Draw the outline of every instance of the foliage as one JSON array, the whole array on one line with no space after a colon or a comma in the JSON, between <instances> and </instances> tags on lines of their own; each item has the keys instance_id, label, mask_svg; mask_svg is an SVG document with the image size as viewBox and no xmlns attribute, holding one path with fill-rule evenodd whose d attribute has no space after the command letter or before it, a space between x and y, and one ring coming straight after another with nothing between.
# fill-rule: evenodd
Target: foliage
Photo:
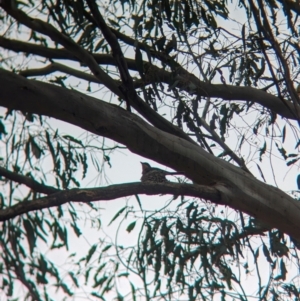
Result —
<instances>
[{"instance_id":1,"label":"foliage","mask_svg":"<svg viewBox=\"0 0 300 301\"><path fill-rule=\"evenodd\" d=\"M299 7L294 2L277 0L223 1L154 0L102 1L84 0L32 1L26 2L16 1L15 8L6 1L1 2L1 67L29 78L45 81L70 90L79 90L105 100L143 117L159 129L174 133L172 128L156 121L155 113L174 124L180 133L191 137L209 153L230 162L270 184L277 184L276 175L270 175L274 158L295 171L298 166L299 131L295 120L300 120L296 108L300 101L296 90L299 74ZM25 213L2 223L0 232L1 254L1 289L9 300L16 298L31 300L53 300L62 297L94 297L101 300L173 299L204 300L231 299L247 300L253 297L263 300L299 300L298 275L291 280L288 270L292 262L299 270L298 241L276 229L271 229L254 218L209 202L183 196L175 202L176 196L163 208L158 207L155 211L143 209L137 195L140 209L127 206L118 209L111 221L112 225L119 223L117 234L123 229L132 235L140 225L138 241L128 247L114 242L102 230L99 206L94 203L66 205ZM1 155L1 209L6 209L16 204L41 198L46 194L82 187L81 183L89 183L95 173L105 176L105 167L113 167L111 157L123 146L90 133L71 134L61 131L62 126L45 116L4 109L0 121ZM85 255L70 243L70 237L77 237L81 245L84 229L83 220L91 222L91 231L101 238L87 249ZM5 168L43 185L43 190L24 187L22 180L15 180L3 172ZM285 113L263 98L257 96L259 91L278 98L286 109ZM245 276L256 278L255 290L248 291ZM68 254L61 266L51 254ZM147 111L137 103L141 99L152 109ZM97 19L96 6L104 18L104 25ZM125 294L119 287L120 281L129 285ZM115 46L108 33L113 34L119 44ZM22 296L16 292L19 285L24 289ZM265 278L266 268L261 269L262 264L269 268L269 275ZM101 71L95 71L94 60ZM130 94L131 85L137 94Z\"/></svg>"}]
</instances>

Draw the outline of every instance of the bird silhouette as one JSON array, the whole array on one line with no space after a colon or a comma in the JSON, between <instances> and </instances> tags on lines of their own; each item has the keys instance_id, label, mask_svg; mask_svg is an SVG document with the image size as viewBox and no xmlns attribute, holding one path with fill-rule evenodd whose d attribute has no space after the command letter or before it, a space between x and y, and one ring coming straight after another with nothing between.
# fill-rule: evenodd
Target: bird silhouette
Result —
<instances>
[{"instance_id":1,"label":"bird silhouette","mask_svg":"<svg viewBox=\"0 0 300 301\"><path fill-rule=\"evenodd\" d=\"M168 182L168 180L166 178L167 175L181 175L184 173L182 172L168 172L158 168L151 167L151 165L150 164L145 162L141 162L142 166L142 173L141 182L150 182L161 183Z\"/></svg>"}]
</instances>

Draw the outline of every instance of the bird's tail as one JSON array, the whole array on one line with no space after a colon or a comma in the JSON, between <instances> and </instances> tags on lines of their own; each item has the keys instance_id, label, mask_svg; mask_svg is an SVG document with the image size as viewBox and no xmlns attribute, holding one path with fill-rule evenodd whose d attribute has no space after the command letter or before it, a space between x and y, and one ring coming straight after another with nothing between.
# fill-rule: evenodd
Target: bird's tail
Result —
<instances>
[{"instance_id":1,"label":"bird's tail","mask_svg":"<svg viewBox=\"0 0 300 301\"><path fill-rule=\"evenodd\" d=\"M169 172L165 175L184 175L184 172Z\"/></svg>"}]
</instances>

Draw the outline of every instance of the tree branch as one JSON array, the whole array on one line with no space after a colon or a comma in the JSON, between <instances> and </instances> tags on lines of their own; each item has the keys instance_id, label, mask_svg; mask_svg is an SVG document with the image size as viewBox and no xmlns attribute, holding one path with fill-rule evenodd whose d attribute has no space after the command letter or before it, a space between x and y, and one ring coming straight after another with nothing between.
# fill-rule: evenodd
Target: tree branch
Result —
<instances>
[{"instance_id":1,"label":"tree branch","mask_svg":"<svg viewBox=\"0 0 300 301\"><path fill-rule=\"evenodd\" d=\"M180 75L177 75L176 79L176 87L184 90L192 94L205 97L212 97L219 98L230 101L232 100L239 101L249 101L257 103L273 111L282 116L290 119L297 120L294 105L289 102L285 100L285 103L277 97L262 90L244 86L245 87L220 84L214 84L206 83L201 81L193 75L188 75L184 76ZM168 83L172 85L175 79L170 76L169 72L160 69L160 72L156 74L163 82Z\"/></svg>"},{"instance_id":2,"label":"tree branch","mask_svg":"<svg viewBox=\"0 0 300 301\"><path fill-rule=\"evenodd\" d=\"M4 48L5 49L11 50L17 52L23 52L29 54L33 54L41 56L46 58L53 59L65 59L74 60L78 61L78 59L73 55L65 49L58 49L46 47L41 45L37 45L32 43L25 42L17 40L10 39L0 36L0 46Z\"/></svg>"},{"instance_id":3,"label":"tree branch","mask_svg":"<svg viewBox=\"0 0 300 301\"><path fill-rule=\"evenodd\" d=\"M69 51L88 66L92 72L109 90L121 98L126 100L127 97L113 79L102 70L97 63L92 55L87 51L81 47L70 38L67 36L61 33L52 25L37 19L29 17L21 10L12 8L11 2L8 0L3 0L0 5L5 11L19 22L25 25L33 30L43 34L51 38L53 41L62 45ZM194 144L197 143L193 140L179 128L168 121L157 113L136 94L133 102L131 101L133 104L135 109L151 123L162 130L182 138ZM127 95L131 97L135 95Z\"/></svg>"},{"instance_id":4,"label":"tree branch","mask_svg":"<svg viewBox=\"0 0 300 301\"><path fill-rule=\"evenodd\" d=\"M99 84L103 84L98 78L91 74L83 72L73 68L71 68L62 64L56 63L52 63L47 66L42 68L32 69L23 70L19 72L19 74L25 77L40 76L42 76L50 74L57 71L63 72L77 78L80 78L87 81L97 83ZM119 81L115 81L117 85L121 85Z\"/></svg>"},{"instance_id":5,"label":"tree branch","mask_svg":"<svg viewBox=\"0 0 300 301\"><path fill-rule=\"evenodd\" d=\"M189 82L182 76L178 76L178 80L177 87L185 91L204 97L221 98L229 101L233 100L244 101L249 101L257 103L275 112L279 115L286 118L295 120L294 108L292 104L285 100L283 101L277 97L262 90L250 87L239 87L230 85L216 84L212 84L204 82L192 75L189 75ZM45 48L46 47L29 43L10 40L0 37L0 46L5 47L11 50L18 52L22 51L28 54L34 54L55 59L66 59L78 61L76 57L64 49ZM157 67L146 62L143 63L148 69L146 85L147 84L158 82L163 82L172 85L174 81L174 79L171 72L165 70ZM92 54L97 63L117 66L112 55L102 54ZM132 70L138 71L135 60L126 58L127 66ZM157 125L153 121L152 124Z\"/></svg>"},{"instance_id":6,"label":"tree branch","mask_svg":"<svg viewBox=\"0 0 300 301\"><path fill-rule=\"evenodd\" d=\"M114 93L123 98L124 96L112 78L103 71L99 66L92 55L87 51L81 47L70 38L67 36L59 32L55 27L48 23L34 18L29 17L28 15L21 10L13 8L11 2L7 0L2 0L4 1L0 2L1 6L5 11L19 22L24 25L33 30L43 34L51 38L55 42L60 44L63 46L81 61L85 63L90 69L97 78L109 89Z\"/></svg>"},{"instance_id":7,"label":"tree branch","mask_svg":"<svg viewBox=\"0 0 300 301\"><path fill-rule=\"evenodd\" d=\"M97 26L101 31L104 37L109 44L112 50L113 56L116 62L120 75L123 85L122 90L125 96L125 100L127 101L128 105L128 109L132 102L137 102L135 105L139 106L140 99L138 97L133 85L133 81L128 69L128 67L122 51L118 41L107 25L98 9L98 6L94 0L87 0L88 5L93 15L96 22Z\"/></svg>"},{"instance_id":8,"label":"tree branch","mask_svg":"<svg viewBox=\"0 0 300 301\"><path fill-rule=\"evenodd\" d=\"M10 171L2 167L0 167L0 176L2 176L8 179L18 183L26 185L28 187L34 191L45 194L51 194L59 192L60 190L53 187L42 184L27 176L24 176L15 172Z\"/></svg>"},{"instance_id":9,"label":"tree branch","mask_svg":"<svg viewBox=\"0 0 300 301\"><path fill-rule=\"evenodd\" d=\"M203 185L213 185L221 194L227 198L226 202L230 207L242 211L268 223L270 226L278 228L296 238L300 239L300 227L299 223L300 209L300 204L282 191L274 187L261 182L239 168L206 152L200 147L183 139L160 130L152 126L134 114L113 105L83 94L74 90L70 90L53 85L33 80L29 80L13 73L0 69L0 80L1 84L0 95L0 105L9 108L53 117L80 127L97 135L101 135L127 146L132 152L151 159L177 170L183 171L187 177L195 183Z\"/></svg>"},{"instance_id":10,"label":"tree branch","mask_svg":"<svg viewBox=\"0 0 300 301\"><path fill-rule=\"evenodd\" d=\"M205 119L204 119L199 116L195 117L198 118L199 118L200 121L202 126L204 127L207 132L211 134L213 140L218 143L231 158L244 170L250 173L251 173L248 169L244 162L243 158L238 157L235 152L232 151L228 146L219 136L215 131L211 129L209 125L206 123Z\"/></svg>"},{"instance_id":11,"label":"tree branch","mask_svg":"<svg viewBox=\"0 0 300 301\"><path fill-rule=\"evenodd\" d=\"M22 214L37 210L59 206L69 202L77 202L86 203L94 201L114 200L118 198L125 197L137 194L145 194L149 195L166 194L183 195L212 200L219 204L223 204L221 193L215 188L201 185L170 183L159 184L157 183L143 183L137 182L135 183L130 183L113 185L105 187L84 189L74 189L63 191L41 198L30 201L21 202L13 206L0 211L0 221L5 221Z\"/></svg>"},{"instance_id":12,"label":"tree branch","mask_svg":"<svg viewBox=\"0 0 300 301\"><path fill-rule=\"evenodd\" d=\"M66 59L74 61L80 62L84 65L82 61L81 61L75 56L64 48L51 48L43 46L17 40L9 39L0 36L0 46L6 49L16 52L23 52L28 55L32 54L41 56L50 59L60 59L64 60ZM110 54L90 53L94 58L98 64L103 64L116 66L116 63L112 55ZM138 71L136 65L135 60L126 58L127 66L132 70Z\"/></svg>"},{"instance_id":13,"label":"tree branch","mask_svg":"<svg viewBox=\"0 0 300 301\"><path fill-rule=\"evenodd\" d=\"M262 25L259 19L260 26L259 27L257 23L257 28L259 32L261 30L264 34L265 38L270 42L273 47L277 57L283 69L283 77L284 77L287 89L289 92L292 100L294 104L295 113L299 120L300 120L299 98L291 80L289 68L287 63L284 57L283 56L282 52L278 43L274 36L264 9L264 5L262 1L258 0L260 9L260 13L262 16L263 20L263 24ZM259 17L259 13L257 8L254 4L252 0L250 0L251 7L255 11L255 15Z\"/></svg>"}]
</instances>

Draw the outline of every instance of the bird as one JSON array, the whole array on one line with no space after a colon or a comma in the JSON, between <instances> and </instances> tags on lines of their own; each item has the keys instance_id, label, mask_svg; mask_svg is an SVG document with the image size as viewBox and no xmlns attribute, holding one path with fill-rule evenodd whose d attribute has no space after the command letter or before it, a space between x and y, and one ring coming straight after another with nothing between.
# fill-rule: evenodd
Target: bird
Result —
<instances>
[{"instance_id":1,"label":"bird","mask_svg":"<svg viewBox=\"0 0 300 301\"><path fill-rule=\"evenodd\" d=\"M141 162L142 168L142 173L141 182L146 182L165 183L169 181L166 179L166 175L180 175L184 173L182 172L168 172L158 168L151 167L151 165L150 164L145 162Z\"/></svg>"}]
</instances>

